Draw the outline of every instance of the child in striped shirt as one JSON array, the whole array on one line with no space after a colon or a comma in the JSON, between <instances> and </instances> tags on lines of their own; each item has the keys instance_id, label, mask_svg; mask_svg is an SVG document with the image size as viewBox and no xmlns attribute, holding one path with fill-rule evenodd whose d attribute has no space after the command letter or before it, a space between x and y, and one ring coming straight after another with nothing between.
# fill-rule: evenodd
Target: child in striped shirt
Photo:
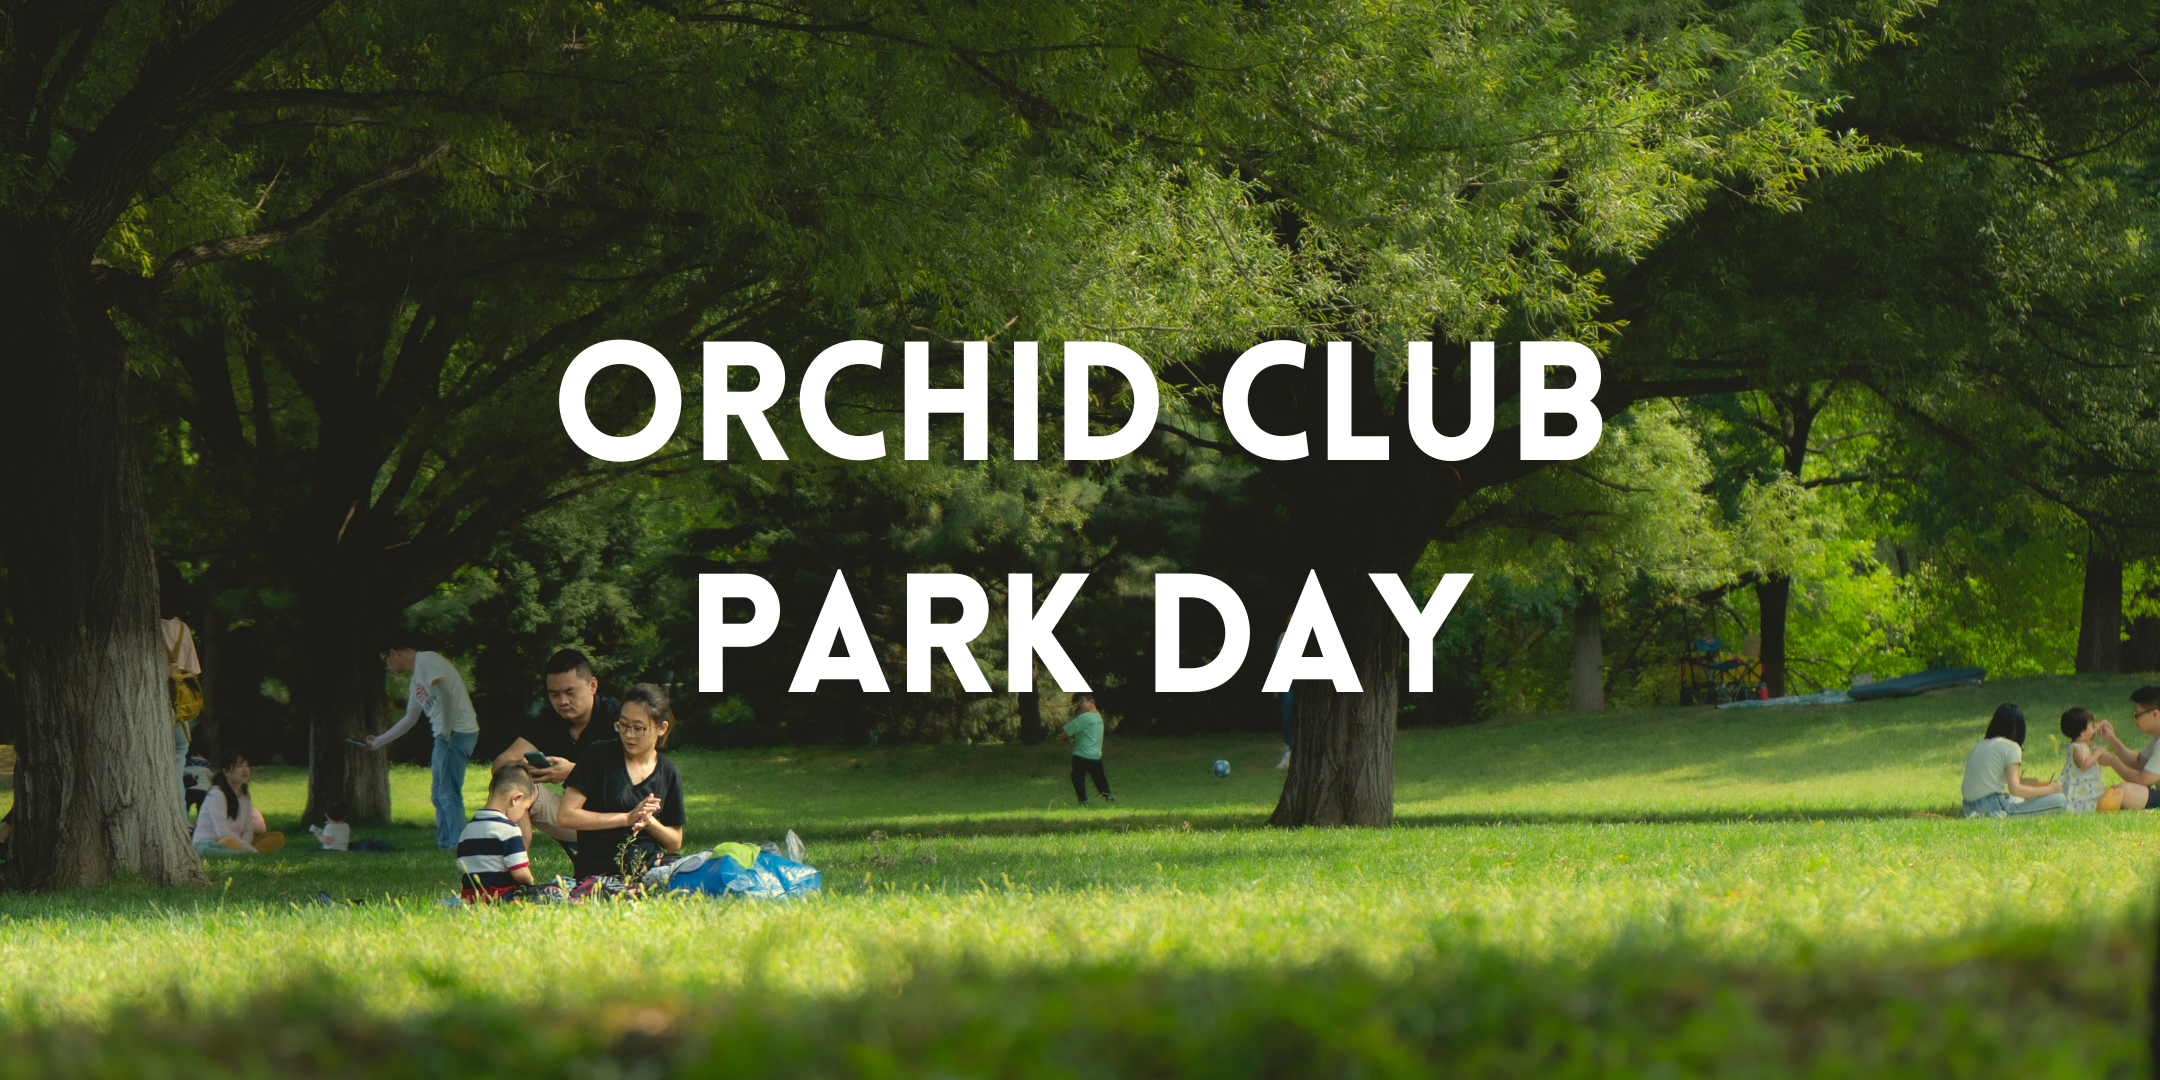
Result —
<instances>
[{"instance_id":1,"label":"child in striped shirt","mask_svg":"<svg viewBox=\"0 0 2160 1080\"><path fill-rule=\"evenodd\" d=\"M497 770L492 778L487 802L462 830L455 850L462 881L461 899L467 903L482 903L523 898L536 890L520 823L524 821L535 796L535 785L522 767L514 765Z\"/></svg>"}]
</instances>

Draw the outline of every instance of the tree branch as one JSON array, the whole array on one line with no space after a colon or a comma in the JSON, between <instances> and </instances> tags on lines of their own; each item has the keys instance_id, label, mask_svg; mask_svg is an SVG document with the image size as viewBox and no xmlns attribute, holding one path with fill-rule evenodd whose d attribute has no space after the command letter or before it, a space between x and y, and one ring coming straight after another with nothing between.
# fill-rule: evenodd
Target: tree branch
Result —
<instances>
[{"instance_id":1,"label":"tree branch","mask_svg":"<svg viewBox=\"0 0 2160 1080\"><path fill-rule=\"evenodd\" d=\"M134 83L72 156L59 185L57 203L74 209L67 224L69 240L86 264L114 221L155 166L174 147L206 109L209 102L329 6L332 0L234 0L193 35L145 65Z\"/></svg>"},{"instance_id":2,"label":"tree branch","mask_svg":"<svg viewBox=\"0 0 2160 1080\"><path fill-rule=\"evenodd\" d=\"M208 263L243 257L293 240L325 223L334 212L362 195L416 174L451 152L449 142L439 142L415 156L346 183L322 195L307 211L260 231L190 245L172 254L148 282L153 293L163 291L188 270Z\"/></svg>"}]
</instances>

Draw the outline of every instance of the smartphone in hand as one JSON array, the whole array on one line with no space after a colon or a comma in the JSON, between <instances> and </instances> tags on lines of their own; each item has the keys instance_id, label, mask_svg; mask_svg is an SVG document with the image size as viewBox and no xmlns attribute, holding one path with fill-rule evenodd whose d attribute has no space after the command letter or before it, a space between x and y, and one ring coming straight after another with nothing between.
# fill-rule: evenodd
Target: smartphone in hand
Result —
<instances>
[{"instance_id":1,"label":"smartphone in hand","mask_svg":"<svg viewBox=\"0 0 2160 1080\"><path fill-rule=\"evenodd\" d=\"M525 761L534 768L547 768L550 764L549 759L542 753L534 751L524 755Z\"/></svg>"}]
</instances>

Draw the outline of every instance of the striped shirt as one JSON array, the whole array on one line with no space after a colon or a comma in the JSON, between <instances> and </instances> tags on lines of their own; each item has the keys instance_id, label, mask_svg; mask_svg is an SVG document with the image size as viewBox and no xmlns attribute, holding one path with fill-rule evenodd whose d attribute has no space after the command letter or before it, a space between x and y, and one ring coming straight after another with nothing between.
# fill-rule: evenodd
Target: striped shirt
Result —
<instances>
[{"instance_id":1,"label":"striped shirt","mask_svg":"<svg viewBox=\"0 0 2160 1080\"><path fill-rule=\"evenodd\" d=\"M477 812L461 833L456 852L465 892L501 892L518 886L510 872L529 863L529 857L521 830L499 811L483 808Z\"/></svg>"}]
</instances>

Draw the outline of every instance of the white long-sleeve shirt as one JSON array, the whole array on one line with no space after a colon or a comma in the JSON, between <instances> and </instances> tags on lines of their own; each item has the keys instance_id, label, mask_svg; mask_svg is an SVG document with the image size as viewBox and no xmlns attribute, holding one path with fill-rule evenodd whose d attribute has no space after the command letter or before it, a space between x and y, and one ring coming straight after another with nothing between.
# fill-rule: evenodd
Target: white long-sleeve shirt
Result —
<instances>
[{"instance_id":1,"label":"white long-sleeve shirt","mask_svg":"<svg viewBox=\"0 0 2160 1080\"><path fill-rule=\"evenodd\" d=\"M449 734L478 733L479 726L465 683L453 665L439 654L425 651L416 653L408 700L408 711L398 723L374 741L377 747L393 741L411 729L422 714L428 715L434 736L440 738Z\"/></svg>"},{"instance_id":2,"label":"white long-sleeve shirt","mask_svg":"<svg viewBox=\"0 0 2160 1080\"><path fill-rule=\"evenodd\" d=\"M199 810L192 841L196 843L209 842L215 843L230 837L245 846L251 846L256 835L267 831L263 817L246 794L239 795L238 815L228 817L224 790L213 785Z\"/></svg>"}]
</instances>

